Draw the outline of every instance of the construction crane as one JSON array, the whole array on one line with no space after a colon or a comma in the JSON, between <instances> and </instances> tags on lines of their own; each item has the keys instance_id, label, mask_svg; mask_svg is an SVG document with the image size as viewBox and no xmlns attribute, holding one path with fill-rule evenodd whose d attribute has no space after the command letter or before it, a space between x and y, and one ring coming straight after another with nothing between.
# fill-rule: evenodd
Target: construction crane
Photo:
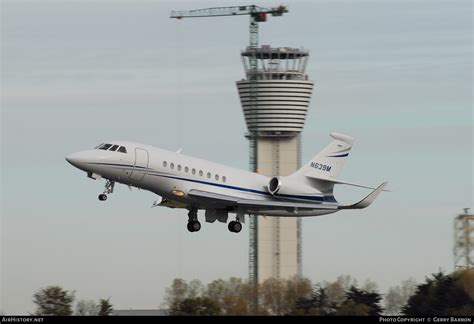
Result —
<instances>
[{"instance_id":1,"label":"construction crane","mask_svg":"<svg viewBox=\"0 0 474 324\"><path fill-rule=\"evenodd\" d=\"M249 51L254 53L249 58L249 73L248 77L249 83L249 90L250 112L256 110L256 104L258 97L257 77L258 63L256 52L259 44L258 23L267 21L267 15L271 15L275 17L281 16L288 11L287 7L281 5L274 8L265 8L253 5L241 6L217 7L185 11L172 11L170 17L178 19L231 16L250 15L249 36ZM249 224L250 233L249 238L249 280L252 286L253 290L251 307L254 314L258 314L258 248L258 217L250 217ZM257 144L258 133L249 129L248 137L250 145L250 169L254 172L258 172L257 165L257 155L258 151Z\"/></svg>"},{"instance_id":2,"label":"construction crane","mask_svg":"<svg viewBox=\"0 0 474 324\"><path fill-rule=\"evenodd\" d=\"M266 22L268 13L276 17L288 12L287 7L282 5L275 8L264 8L254 5L248 5L246 6L217 7L185 11L172 11L170 17L178 19L189 18L214 17L229 16L246 15L250 15L250 48L258 48L258 22Z\"/></svg>"}]
</instances>

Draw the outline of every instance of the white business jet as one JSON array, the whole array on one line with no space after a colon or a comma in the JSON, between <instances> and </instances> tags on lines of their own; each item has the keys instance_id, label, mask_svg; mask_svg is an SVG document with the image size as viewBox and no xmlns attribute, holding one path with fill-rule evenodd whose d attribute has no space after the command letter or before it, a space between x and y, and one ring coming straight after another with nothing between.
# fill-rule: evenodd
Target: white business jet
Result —
<instances>
[{"instance_id":1,"label":"white business jet","mask_svg":"<svg viewBox=\"0 0 474 324\"><path fill-rule=\"evenodd\" d=\"M198 210L204 209L206 222L218 221L227 223L229 213L237 214L235 220L228 224L229 231L239 233L245 220L245 214L252 215L291 217L316 216L333 213L345 209L360 209L369 206L386 186L386 182L375 188L360 185L337 180L352 146L353 138L343 134L331 133L333 141L310 161L291 175L270 177L247 171L237 169L200 159L138 143L118 141L114 141L102 144L93 149L71 154L65 158L72 165L86 172L91 179L106 179L105 191L98 198L104 202L113 191L115 182L151 191L160 196L161 201L157 200L153 206L162 206L187 209L189 218L187 227L190 232L197 232L202 227L197 217ZM340 205L333 196L333 188L336 183L374 189L371 193L359 202L349 205Z\"/></svg>"}]
</instances>

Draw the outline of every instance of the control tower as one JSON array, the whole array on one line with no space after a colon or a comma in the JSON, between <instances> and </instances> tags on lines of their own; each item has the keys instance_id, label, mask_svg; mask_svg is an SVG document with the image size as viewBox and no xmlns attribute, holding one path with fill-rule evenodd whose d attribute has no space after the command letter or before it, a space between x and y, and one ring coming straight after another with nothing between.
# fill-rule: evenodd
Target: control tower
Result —
<instances>
[{"instance_id":1,"label":"control tower","mask_svg":"<svg viewBox=\"0 0 474 324\"><path fill-rule=\"evenodd\" d=\"M301 139L300 134L304 126L314 84L305 73L309 54L308 50L284 47L274 48L267 45L255 48L249 47L241 53L246 79L236 82L248 130L247 137L250 143L250 162L256 171L267 176L289 175L298 169L301 163ZM302 276L302 265L301 220L297 218L273 217L250 217L250 228L249 279L261 281L270 278L286 278L297 275Z\"/></svg>"}]
</instances>

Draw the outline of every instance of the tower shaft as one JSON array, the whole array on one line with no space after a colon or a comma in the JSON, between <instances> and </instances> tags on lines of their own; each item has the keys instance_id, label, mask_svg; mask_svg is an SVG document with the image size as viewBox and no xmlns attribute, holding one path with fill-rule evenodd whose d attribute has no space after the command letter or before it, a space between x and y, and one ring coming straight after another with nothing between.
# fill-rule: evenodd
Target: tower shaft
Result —
<instances>
[{"instance_id":1,"label":"tower shaft","mask_svg":"<svg viewBox=\"0 0 474 324\"><path fill-rule=\"evenodd\" d=\"M249 133L247 134L250 144L250 165L252 170L270 176L285 176L299 169L301 157L301 144L300 133L303 129L314 83L310 81L305 73L309 53L305 50L285 47L275 48L265 45L260 47L249 47L242 53L242 57L246 78L237 82L237 86L244 115ZM250 231L249 276L252 282L264 281L269 278L284 278L302 275L301 220L294 218L266 217L251 217Z\"/></svg>"},{"instance_id":2,"label":"tower shaft","mask_svg":"<svg viewBox=\"0 0 474 324\"><path fill-rule=\"evenodd\" d=\"M301 224L300 218L277 217L258 218L258 277L260 281L270 278L286 278L301 274L301 240L299 228ZM258 168L260 173L265 175L272 176L279 175L283 176L291 174L299 168L300 162L300 136L292 136L290 137L262 137L258 139Z\"/></svg>"}]
</instances>

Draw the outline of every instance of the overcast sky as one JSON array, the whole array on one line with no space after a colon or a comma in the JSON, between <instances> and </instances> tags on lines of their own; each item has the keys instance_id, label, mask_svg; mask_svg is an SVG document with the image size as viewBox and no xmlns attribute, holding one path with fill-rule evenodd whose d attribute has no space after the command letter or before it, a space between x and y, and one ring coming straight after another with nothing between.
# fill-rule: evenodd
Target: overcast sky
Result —
<instances>
[{"instance_id":1,"label":"overcast sky","mask_svg":"<svg viewBox=\"0 0 474 324\"><path fill-rule=\"evenodd\" d=\"M248 228L237 235L229 232L226 225L204 223L200 233L186 232L186 211L150 207L156 198L152 193L119 187L106 203L97 201L97 194L103 191L103 182L91 180L64 160L67 154L92 147L107 140L132 140L170 149L244 169L248 169L248 145L244 137L246 129L234 82L244 77L239 55L248 43L248 17L236 17L178 20L169 19L169 11L244 4L249 1L218 1L4 0L1 5L2 91L2 162L1 311L11 314L33 313L32 295L38 288L55 284L76 292L77 299L110 298L115 309L156 308L163 300L164 290L174 278L211 280L233 276L248 277ZM303 220L303 274L315 282L334 279L341 274L350 274L362 282L368 277L378 283L382 292L412 276L419 281L434 271L453 269L453 218L465 207L473 207L472 1L334 1L291 1L288 14L260 25L260 44L309 48L308 77L316 83L303 136L303 160L308 160L330 141L329 131L348 133L357 139L341 179L373 185L388 181L393 192L383 194L370 208ZM353 202L367 193L364 189L340 188L335 191L339 202ZM256 5L275 6L281 2L253 1Z\"/></svg>"}]
</instances>

